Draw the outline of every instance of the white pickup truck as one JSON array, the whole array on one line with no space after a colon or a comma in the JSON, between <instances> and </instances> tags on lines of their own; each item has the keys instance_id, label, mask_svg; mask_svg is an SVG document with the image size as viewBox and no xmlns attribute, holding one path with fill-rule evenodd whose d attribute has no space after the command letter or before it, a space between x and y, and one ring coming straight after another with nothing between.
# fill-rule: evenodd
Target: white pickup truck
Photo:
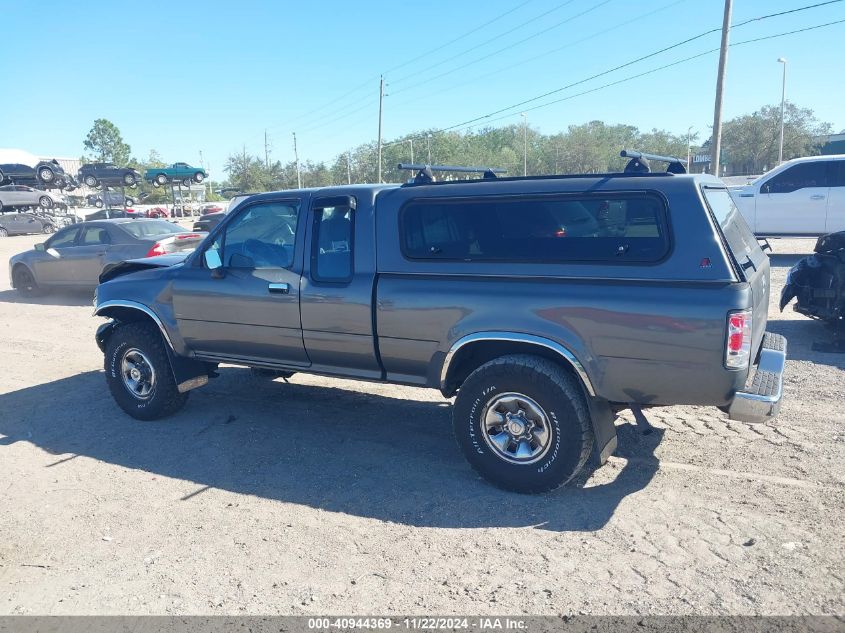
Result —
<instances>
[{"instance_id":1,"label":"white pickup truck","mask_svg":"<svg viewBox=\"0 0 845 633\"><path fill-rule=\"evenodd\" d=\"M746 186L731 189L730 193L735 203L756 235L761 237L778 236L818 236L845 229L845 155L830 155L798 158L785 162Z\"/></svg>"}]
</instances>

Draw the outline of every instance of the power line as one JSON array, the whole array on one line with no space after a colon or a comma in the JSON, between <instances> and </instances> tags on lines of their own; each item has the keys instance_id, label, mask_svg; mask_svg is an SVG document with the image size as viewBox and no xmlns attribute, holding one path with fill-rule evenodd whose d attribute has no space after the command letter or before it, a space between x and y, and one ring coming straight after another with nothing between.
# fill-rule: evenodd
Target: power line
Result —
<instances>
[{"instance_id":1,"label":"power line","mask_svg":"<svg viewBox=\"0 0 845 633\"><path fill-rule=\"evenodd\" d=\"M694 60L719 51L720 47L716 47L666 64L649 70L608 83L571 95L538 105L523 109L522 112L529 112L540 109L624 83ZM756 38L731 43L729 47L734 47L777 38L818 29L838 24L845 23L845 18L834 21L794 30ZM514 112L488 120L484 123L492 123L515 116L519 113ZM426 134L447 132L462 126L458 125L426 132ZM473 125L465 125L462 129L473 127ZM412 138L423 138L419 135Z\"/></svg>"},{"instance_id":2,"label":"power line","mask_svg":"<svg viewBox=\"0 0 845 633\"><path fill-rule=\"evenodd\" d=\"M572 21L582 16L598 9L612 1L613 0L604 0L584 10L539 31L518 41L475 59L461 66L452 68L446 71L417 83L399 89L393 92L396 94L422 86L441 78L459 71L511 49Z\"/></svg>"},{"instance_id":3,"label":"power line","mask_svg":"<svg viewBox=\"0 0 845 633\"><path fill-rule=\"evenodd\" d=\"M385 72L390 72L406 66L411 63L451 45L511 14L520 9L534 0L526 0L513 8L508 10L501 14L445 43L427 51L410 60L393 67ZM293 117L284 124L273 126L268 129L274 129L289 125L289 123L299 121L331 106L351 95L359 92L370 85L380 75L374 75L361 84L326 103L307 112Z\"/></svg>"},{"instance_id":4,"label":"power line","mask_svg":"<svg viewBox=\"0 0 845 633\"><path fill-rule=\"evenodd\" d=\"M512 110L592 80L609 74L679 47L721 30L721 27L716 27L624 63L563 86L499 109L489 113L460 123L445 129L447 130L477 122L507 111ZM777 13L757 17L739 24L734 28L765 19L782 15L782 13ZM813 8L827 4L844 1L842 0L830 0L829 2L811 5L791 10L790 13Z\"/></svg>"},{"instance_id":5,"label":"power line","mask_svg":"<svg viewBox=\"0 0 845 633\"><path fill-rule=\"evenodd\" d=\"M567 0L552 8L493 37L469 48L464 50L457 54L433 64L428 65L425 70L428 71L432 69L454 61L455 57L459 57L498 40L502 37L507 35L521 28L571 4L575 0ZM391 80L391 83L397 84L417 76L417 72L400 78Z\"/></svg>"},{"instance_id":6,"label":"power line","mask_svg":"<svg viewBox=\"0 0 845 633\"><path fill-rule=\"evenodd\" d=\"M505 71L519 67L542 58L547 58L553 54L580 44L648 17L678 5L688 0L673 0L672 2L625 21L582 38L578 40L570 41L563 45L526 58L512 64L498 68L489 73L474 76L469 80L449 86L433 93L425 94L429 98L471 83L475 83L500 74ZM410 99L394 105L396 107L410 103Z\"/></svg>"},{"instance_id":7,"label":"power line","mask_svg":"<svg viewBox=\"0 0 845 633\"><path fill-rule=\"evenodd\" d=\"M515 12L534 0L527 0L504 13L497 16L475 28L445 43L427 51L407 61L386 70L385 74L395 71L451 45L486 27L503 18Z\"/></svg>"}]
</instances>

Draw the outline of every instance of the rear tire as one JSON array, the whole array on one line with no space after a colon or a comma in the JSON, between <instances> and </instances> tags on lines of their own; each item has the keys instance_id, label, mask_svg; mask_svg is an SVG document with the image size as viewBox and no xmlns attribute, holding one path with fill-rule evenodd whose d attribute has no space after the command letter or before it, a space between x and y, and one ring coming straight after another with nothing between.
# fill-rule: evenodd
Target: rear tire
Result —
<instances>
[{"instance_id":1,"label":"rear tire","mask_svg":"<svg viewBox=\"0 0 845 633\"><path fill-rule=\"evenodd\" d=\"M84 181L85 185L92 188L97 186L98 185L98 181L97 180L94 176L88 175L89 176L85 176Z\"/></svg>"},{"instance_id":2,"label":"rear tire","mask_svg":"<svg viewBox=\"0 0 845 633\"><path fill-rule=\"evenodd\" d=\"M117 404L129 415L140 420L155 420L169 416L183 408L189 397L189 392L179 393L172 371L166 348L160 332L153 324L142 322L132 322L117 326L106 345L104 364L107 382L110 391Z\"/></svg>"},{"instance_id":3,"label":"rear tire","mask_svg":"<svg viewBox=\"0 0 845 633\"><path fill-rule=\"evenodd\" d=\"M167 182L167 177L163 174L157 174L154 179L154 183L158 186L164 186Z\"/></svg>"},{"instance_id":4,"label":"rear tire","mask_svg":"<svg viewBox=\"0 0 845 633\"><path fill-rule=\"evenodd\" d=\"M581 470L587 461L594 443L591 419L583 391L576 378L555 363L544 358L527 355L512 355L494 359L475 370L460 387L453 411L453 426L457 442L472 467L483 477L500 488L521 493L539 493L551 491L571 481Z\"/></svg>"},{"instance_id":5,"label":"rear tire","mask_svg":"<svg viewBox=\"0 0 845 633\"><path fill-rule=\"evenodd\" d=\"M0 227L0 238L3 238L8 237L8 232L6 228Z\"/></svg>"},{"instance_id":6,"label":"rear tire","mask_svg":"<svg viewBox=\"0 0 845 633\"><path fill-rule=\"evenodd\" d=\"M135 185L136 183L136 179L134 175L130 173L128 173L124 175L123 180L125 185L131 187Z\"/></svg>"},{"instance_id":7,"label":"rear tire","mask_svg":"<svg viewBox=\"0 0 845 633\"><path fill-rule=\"evenodd\" d=\"M104 203L101 199L97 199L94 204L95 207L98 208L103 208L104 204Z\"/></svg>"},{"instance_id":8,"label":"rear tire","mask_svg":"<svg viewBox=\"0 0 845 633\"><path fill-rule=\"evenodd\" d=\"M202 183L204 179L204 175L200 172L198 172L194 174L194 179L193 177L194 182L198 184Z\"/></svg>"},{"instance_id":9,"label":"rear tire","mask_svg":"<svg viewBox=\"0 0 845 633\"><path fill-rule=\"evenodd\" d=\"M41 208L47 209L52 208L53 204L52 199L48 196L41 196L39 199L39 204Z\"/></svg>"}]
</instances>

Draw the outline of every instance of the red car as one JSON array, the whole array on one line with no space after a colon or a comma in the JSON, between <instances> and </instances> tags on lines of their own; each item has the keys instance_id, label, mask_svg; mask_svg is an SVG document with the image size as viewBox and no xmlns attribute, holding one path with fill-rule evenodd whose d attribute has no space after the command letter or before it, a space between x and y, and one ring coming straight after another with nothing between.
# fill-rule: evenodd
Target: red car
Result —
<instances>
[{"instance_id":1,"label":"red car","mask_svg":"<svg viewBox=\"0 0 845 633\"><path fill-rule=\"evenodd\" d=\"M162 207L153 207L146 212L147 218L169 218L170 216L169 212L166 208Z\"/></svg>"},{"instance_id":2,"label":"red car","mask_svg":"<svg viewBox=\"0 0 845 633\"><path fill-rule=\"evenodd\" d=\"M201 215L211 214L212 213L222 212L225 210L222 206L215 204L205 204L201 209Z\"/></svg>"}]
</instances>

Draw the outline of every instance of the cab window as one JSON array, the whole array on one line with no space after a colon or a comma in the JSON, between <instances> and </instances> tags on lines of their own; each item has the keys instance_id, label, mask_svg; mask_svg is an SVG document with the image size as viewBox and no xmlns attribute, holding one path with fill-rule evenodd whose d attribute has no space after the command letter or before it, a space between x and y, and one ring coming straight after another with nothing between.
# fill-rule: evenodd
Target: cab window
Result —
<instances>
[{"instance_id":1,"label":"cab window","mask_svg":"<svg viewBox=\"0 0 845 633\"><path fill-rule=\"evenodd\" d=\"M827 174L829 161L810 161L793 166L774 176L763 185L763 193L776 194L790 193L804 188L829 187Z\"/></svg>"},{"instance_id":2,"label":"cab window","mask_svg":"<svg viewBox=\"0 0 845 633\"><path fill-rule=\"evenodd\" d=\"M274 202L252 204L230 222L224 232L220 234L209 248L220 251L222 266L230 268L289 268L293 266L296 233L299 219L299 201Z\"/></svg>"}]
</instances>

